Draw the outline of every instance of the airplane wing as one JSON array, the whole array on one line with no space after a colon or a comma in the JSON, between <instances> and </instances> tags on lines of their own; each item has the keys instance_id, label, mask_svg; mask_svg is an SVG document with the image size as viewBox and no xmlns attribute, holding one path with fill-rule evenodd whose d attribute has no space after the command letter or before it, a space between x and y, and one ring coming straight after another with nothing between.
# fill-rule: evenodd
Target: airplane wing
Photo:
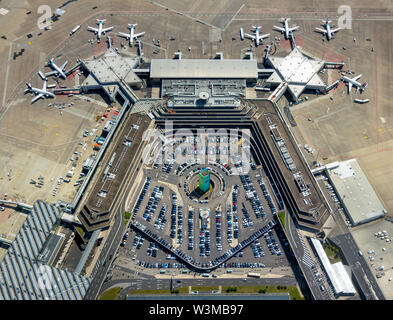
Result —
<instances>
[{"instance_id":1,"label":"airplane wing","mask_svg":"<svg viewBox=\"0 0 393 320\"><path fill-rule=\"evenodd\" d=\"M111 26L113 27L110 27L102 29L102 32L106 32L111 30L115 27Z\"/></svg>"},{"instance_id":2,"label":"airplane wing","mask_svg":"<svg viewBox=\"0 0 393 320\"><path fill-rule=\"evenodd\" d=\"M259 36L259 40L262 40L270 36L270 32L269 34L261 35Z\"/></svg>"},{"instance_id":3,"label":"airplane wing","mask_svg":"<svg viewBox=\"0 0 393 320\"><path fill-rule=\"evenodd\" d=\"M120 32L117 34L121 37L124 37L128 39L130 36L131 35L124 33Z\"/></svg>"},{"instance_id":4,"label":"airplane wing","mask_svg":"<svg viewBox=\"0 0 393 320\"><path fill-rule=\"evenodd\" d=\"M348 81L348 93L350 93L352 88L352 83Z\"/></svg>"},{"instance_id":5,"label":"airplane wing","mask_svg":"<svg viewBox=\"0 0 393 320\"><path fill-rule=\"evenodd\" d=\"M317 31L325 34L327 31L323 29L319 28L315 28L316 30Z\"/></svg>"},{"instance_id":6,"label":"airplane wing","mask_svg":"<svg viewBox=\"0 0 393 320\"><path fill-rule=\"evenodd\" d=\"M43 84L42 90L45 91L47 90L47 83L45 80Z\"/></svg>"},{"instance_id":7,"label":"airplane wing","mask_svg":"<svg viewBox=\"0 0 393 320\"><path fill-rule=\"evenodd\" d=\"M51 71L44 74L45 76L45 77L53 75L56 75L58 73L55 69L54 71Z\"/></svg>"},{"instance_id":8,"label":"airplane wing","mask_svg":"<svg viewBox=\"0 0 393 320\"><path fill-rule=\"evenodd\" d=\"M66 65L67 65L68 61L67 61L59 68L62 70L64 70Z\"/></svg>"},{"instance_id":9,"label":"airplane wing","mask_svg":"<svg viewBox=\"0 0 393 320\"><path fill-rule=\"evenodd\" d=\"M255 36L253 35L249 35L251 34L244 33L244 37L250 38L251 39L255 39Z\"/></svg>"},{"instance_id":10,"label":"airplane wing","mask_svg":"<svg viewBox=\"0 0 393 320\"><path fill-rule=\"evenodd\" d=\"M284 28L276 26L273 26L274 29L275 27L275 29L283 32L286 30Z\"/></svg>"},{"instance_id":11,"label":"airplane wing","mask_svg":"<svg viewBox=\"0 0 393 320\"><path fill-rule=\"evenodd\" d=\"M95 28L88 26L88 29L89 31L98 32L98 28Z\"/></svg>"},{"instance_id":12,"label":"airplane wing","mask_svg":"<svg viewBox=\"0 0 393 320\"><path fill-rule=\"evenodd\" d=\"M42 94L40 94L38 95L33 99L32 99L31 103L33 103L39 99L45 96Z\"/></svg>"},{"instance_id":13,"label":"airplane wing","mask_svg":"<svg viewBox=\"0 0 393 320\"><path fill-rule=\"evenodd\" d=\"M331 33L334 33L342 29L339 27L335 29L331 29Z\"/></svg>"},{"instance_id":14,"label":"airplane wing","mask_svg":"<svg viewBox=\"0 0 393 320\"><path fill-rule=\"evenodd\" d=\"M288 31L291 32L296 30L300 27L298 26L294 26L296 27L288 28Z\"/></svg>"},{"instance_id":15,"label":"airplane wing","mask_svg":"<svg viewBox=\"0 0 393 320\"><path fill-rule=\"evenodd\" d=\"M363 75L361 74L357 76L353 78L351 79L355 81L356 81Z\"/></svg>"},{"instance_id":16,"label":"airplane wing","mask_svg":"<svg viewBox=\"0 0 393 320\"><path fill-rule=\"evenodd\" d=\"M145 34L145 32L141 32L141 33L136 34L135 33L133 37L136 38Z\"/></svg>"}]
</instances>

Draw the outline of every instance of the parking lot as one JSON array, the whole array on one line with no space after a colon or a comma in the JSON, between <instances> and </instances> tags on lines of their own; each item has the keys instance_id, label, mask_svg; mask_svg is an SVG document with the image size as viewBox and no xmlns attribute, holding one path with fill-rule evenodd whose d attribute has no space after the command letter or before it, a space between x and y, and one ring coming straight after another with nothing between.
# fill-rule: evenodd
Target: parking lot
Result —
<instances>
[{"instance_id":1,"label":"parking lot","mask_svg":"<svg viewBox=\"0 0 393 320\"><path fill-rule=\"evenodd\" d=\"M144 168L144 177L139 188L137 201L131 212L134 220L148 229L149 236L154 235L176 252L173 254L145 237L142 233L136 232L131 228L124 237L121 245L131 258L131 263L147 268L157 269L157 273L167 268L182 270L188 268L182 259L188 259L197 266L204 266L221 264L219 268L257 268L289 266L283 247L288 243L280 240L276 228L270 229L277 213L277 207L270 184L262 168L256 167L252 160L249 172L238 153L228 158L228 162L209 159L208 165L203 165L203 156L211 157L224 149L208 148L203 150L197 146L201 138L197 136L191 141L192 145L181 150L177 148L182 141L173 141L173 151L160 154L151 165ZM210 194L198 195L191 189L196 187L196 178L201 168L207 168L215 175L214 186L209 190ZM177 152L192 153L195 157L179 163L175 160ZM177 254L181 257L179 261Z\"/></svg>"}]
</instances>

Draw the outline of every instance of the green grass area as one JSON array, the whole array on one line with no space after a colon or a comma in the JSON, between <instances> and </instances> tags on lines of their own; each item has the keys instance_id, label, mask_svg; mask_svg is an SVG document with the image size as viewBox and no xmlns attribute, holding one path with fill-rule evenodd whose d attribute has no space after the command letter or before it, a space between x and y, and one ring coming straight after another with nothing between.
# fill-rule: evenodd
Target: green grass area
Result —
<instances>
[{"instance_id":1,"label":"green grass area","mask_svg":"<svg viewBox=\"0 0 393 320\"><path fill-rule=\"evenodd\" d=\"M130 219L131 215L131 213L130 212L126 212L124 213L125 219L129 220L127 219Z\"/></svg>"},{"instance_id":2,"label":"green grass area","mask_svg":"<svg viewBox=\"0 0 393 320\"><path fill-rule=\"evenodd\" d=\"M82 238L84 237L85 233L82 227L76 226L75 227L75 228Z\"/></svg>"},{"instance_id":3,"label":"green grass area","mask_svg":"<svg viewBox=\"0 0 393 320\"><path fill-rule=\"evenodd\" d=\"M116 300L116 299L120 293L122 289L121 287L114 287L116 288L112 288L103 293L100 297L99 300Z\"/></svg>"},{"instance_id":4,"label":"green grass area","mask_svg":"<svg viewBox=\"0 0 393 320\"><path fill-rule=\"evenodd\" d=\"M148 295L157 294L175 294L179 293L186 294L188 293L188 287L183 287L175 289L172 293L171 290L162 290L164 289L158 290L134 290L128 293L129 294L137 294L139 295L144 294Z\"/></svg>"},{"instance_id":5,"label":"green grass area","mask_svg":"<svg viewBox=\"0 0 393 320\"><path fill-rule=\"evenodd\" d=\"M323 247L329 259L330 263L335 263L341 261L341 257L340 255L339 248L334 245L330 243L327 243L323 245Z\"/></svg>"},{"instance_id":6,"label":"green grass area","mask_svg":"<svg viewBox=\"0 0 393 320\"><path fill-rule=\"evenodd\" d=\"M289 286L222 286L222 294L233 293L248 293L252 294L277 293L290 293L290 300L305 300L300 294L297 287ZM133 290L127 294L144 294L148 295L157 294L188 294L188 287L182 287L177 289L172 292L169 290ZM219 290L218 286L192 286L192 290L202 292L208 291L209 292Z\"/></svg>"},{"instance_id":7,"label":"green grass area","mask_svg":"<svg viewBox=\"0 0 393 320\"><path fill-rule=\"evenodd\" d=\"M289 293L290 295L290 299L293 300L304 300L304 299L300 294L297 288L298 287L288 286L235 286L237 287L229 286L223 286L222 289L222 293L226 293L229 288L229 293L233 292L236 293L262 293L260 294L267 293Z\"/></svg>"},{"instance_id":8,"label":"green grass area","mask_svg":"<svg viewBox=\"0 0 393 320\"><path fill-rule=\"evenodd\" d=\"M217 286L192 286L192 290L195 291L210 291L208 292L214 291L218 291L219 289L219 287Z\"/></svg>"},{"instance_id":9,"label":"green grass area","mask_svg":"<svg viewBox=\"0 0 393 320\"><path fill-rule=\"evenodd\" d=\"M285 229L285 211L282 211L278 213L278 216L282 224L284 229Z\"/></svg>"},{"instance_id":10,"label":"green grass area","mask_svg":"<svg viewBox=\"0 0 393 320\"><path fill-rule=\"evenodd\" d=\"M131 216L131 213L126 211L124 214L125 219L124 224L125 222L125 226L127 226L127 224Z\"/></svg>"}]
</instances>

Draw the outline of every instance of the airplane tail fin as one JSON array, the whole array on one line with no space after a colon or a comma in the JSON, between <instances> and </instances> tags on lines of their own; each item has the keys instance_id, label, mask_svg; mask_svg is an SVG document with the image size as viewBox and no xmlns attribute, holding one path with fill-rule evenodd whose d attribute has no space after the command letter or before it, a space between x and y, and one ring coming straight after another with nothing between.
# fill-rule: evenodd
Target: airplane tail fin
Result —
<instances>
[{"instance_id":1,"label":"airplane tail fin","mask_svg":"<svg viewBox=\"0 0 393 320\"><path fill-rule=\"evenodd\" d=\"M132 27L136 27L137 25L137 23L133 24L129 24L127 25L131 28Z\"/></svg>"},{"instance_id":2,"label":"airplane tail fin","mask_svg":"<svg viewBox=\"0 0 393 320\"><path fill-rule=\"evenodd\" d=\"M32 90L32 88L31 83L26 83L27 88L24 90L24 93L26 93Z\"/></svg>"}]
</instances>

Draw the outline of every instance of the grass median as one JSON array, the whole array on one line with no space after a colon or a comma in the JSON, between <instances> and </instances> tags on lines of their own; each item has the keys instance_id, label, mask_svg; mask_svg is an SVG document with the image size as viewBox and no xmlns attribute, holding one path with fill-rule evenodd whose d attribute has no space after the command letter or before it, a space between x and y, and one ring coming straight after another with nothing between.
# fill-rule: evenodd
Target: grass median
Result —
<instances>
[{"instance_id":1,"label":"grass median","mask_svg":"<svg viewBox=\"0 0 393 320\"><path fill-rule=\"evenodd\" d=\"M278 213L278 216L281 222L284 229L285 229L285 211L282 211Z\"/></svg>"},{"instance_id":2,"label":"grass median","mask_svg":"<svg viewBox=\"0 0 393 320\"><path fill-rule=\"evenodd\" d=\"M100 296L99 300L116 300L116 299L120 293L122 289L121 287L115 287L106 291Z\"/></svg>"}]
</instances>

